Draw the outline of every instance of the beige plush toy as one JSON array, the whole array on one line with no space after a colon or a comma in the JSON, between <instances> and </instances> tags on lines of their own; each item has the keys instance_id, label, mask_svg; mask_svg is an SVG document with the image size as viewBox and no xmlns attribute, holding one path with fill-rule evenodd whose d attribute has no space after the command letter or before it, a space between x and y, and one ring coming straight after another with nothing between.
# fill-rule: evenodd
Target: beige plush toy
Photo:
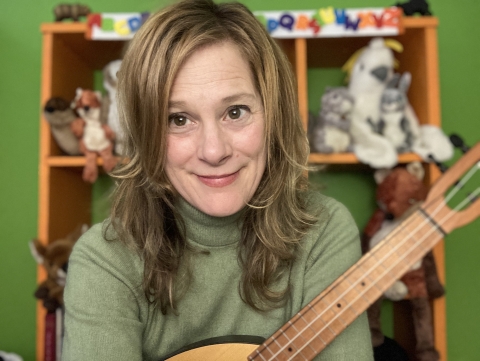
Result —
<instances>
[{"instance_id":1,"label":"beige plush toy","mask_svg":"<svg viewBox=\"0 0 480 361\"><path fill-rule=\"evenodd\" d=\"M113 142L115 135L108 125L102 124L100 120L101 114L101 93L78 88L73 106L81 118L76 120L74 126L74 132L80 140L80 150L86 157L86 163L83 173L83 179L88 182L94 183L98 176L97 157L100 156L103 161L103 168L106 172L110 172L116 165L117 161L113 154Z\"/></svg>"}]
</instances>

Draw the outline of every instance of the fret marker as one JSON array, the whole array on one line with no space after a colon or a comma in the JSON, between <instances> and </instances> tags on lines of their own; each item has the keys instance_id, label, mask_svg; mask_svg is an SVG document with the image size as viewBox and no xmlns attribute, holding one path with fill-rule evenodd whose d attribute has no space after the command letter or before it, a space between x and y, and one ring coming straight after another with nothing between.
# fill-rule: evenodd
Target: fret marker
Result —
<instances>
[{"instance_id":1,"label":"fret marker","mask_svg":"<svg viewBox=\"0 0 480 361\"><path fill-rule=\"evenodd\" d=\"M337 305L338 308L341 308L341 304L339 302Z\"/></svg>"},{"instance_id":2,"label":"fret marker","mask_svg":"<svg viewBox=\"0 0 480 361\"><path fill-rule=\"evenodd\" d=\"M288 349L289 352L292 352L293 350L290 346Z\"/></svg>"},{"instance_id":3,"label":"fret marker","mask_svg":"<svg viewBox=\"0 0 480 361\"><path fill-rule=\"evenodd\" d=\"M361 286L365 286L365 282L361 282Z\"/></svg>"}]
</instances>

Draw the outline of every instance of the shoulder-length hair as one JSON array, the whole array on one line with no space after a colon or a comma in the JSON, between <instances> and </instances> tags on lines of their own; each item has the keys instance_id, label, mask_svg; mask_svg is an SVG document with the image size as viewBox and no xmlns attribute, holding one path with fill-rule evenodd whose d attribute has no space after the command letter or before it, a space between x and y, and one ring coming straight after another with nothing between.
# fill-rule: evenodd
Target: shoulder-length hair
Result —
<instances>
[{"instance_id":1,"label":"shoulder-length hair","mask_svg":"<svg viewBox=\"0 0 480 361\"><path fill-rule=\"evenodd\" d=\"M242 266L242 279L239 289L242 299L253 308L261 310L280 306L287 297L290 288L273 292L272 284L289 266L294 259L296 246L315 220L307 211L305 195L307 184L305 173L309 150L306 136L299 115L295 79L288 59L255 17L244 5L237 3L216 4L211 0L184 0L170 6L151 16L141 27L128 48L118 75L119 114L126 134L125 156L127 160L114 174L117 184L111 211L111 223L119 239L136 248L144 259L144 273L143 288L148 300L159 304L164 314L170 306L174 311L179 297L179 266L188 249L182 220L175 206L176 193L166 175L165 169L168 125L168 102L175 77L184 62L199 48L228 40L236 44L250 66L256 87L263 102L265 125L267 160L265 172L255 193L243 213L239 258Z\"/></svg>"}]
</instances>

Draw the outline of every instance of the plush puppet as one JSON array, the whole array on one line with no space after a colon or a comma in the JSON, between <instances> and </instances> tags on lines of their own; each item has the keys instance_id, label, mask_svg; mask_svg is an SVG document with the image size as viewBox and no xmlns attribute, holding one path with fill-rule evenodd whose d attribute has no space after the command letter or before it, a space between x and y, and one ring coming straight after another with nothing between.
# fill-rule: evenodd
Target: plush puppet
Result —
<instances>
[{"instance_id":1,"label":"plush puppet","mask_svg":"<svg viewBox=\"0 0 480 361\"><path fill-rule=\"evenodd\" d=\"M310 143L312 151L320 153L335 153L351 151L351 137L349 132L350 124L350 116L353 105L353 98L345 87L332 88L327 87L325 92L321 99L321 110L318 118L312 117L313 123L310 134Z\"/></svg>"},{"instance_id":2,"label":"plush puppet","mask_svg":"<svg viewBox=\"0 0 480 361\"><path fill-rule=\"evenodd\" d=\"M59 22L65 19L71 19L74 21L78 21L81 17L85 17L91 13L91 11L89 7L85 5L77 4L59 4L53 10L55 18L55 21Z\"/></svg>"},{"instance_id":3,"label":"plush puppet","mask_svg":"<svg viewBox=\"0 0 480 361\"><path fill-rule=\"evenodd\" d=\"M408 71L401 75L395 74L388 84L381 97L380 108L380 112L379 133L386 137L396 149L398 153L411 152L414 140L419 137L419 127L418 120L408 116L412 113L406 110L410 107L407 96L407 92L411 81L411 75Z\"/></svg>"},{"instance_id":4,"label":"plush puppet","mask_svg":"<svg viewBox=\"0 0 480 361\"><path fill-rule=\"evenodd\" d=\"M71 127L77 116L71 107L69 102L63 98L59 97L52 97L45 104L43 113L45 118L50 125L51 132L59 147L68 155L80 155L79 142L78 138L74 134Z\"/></svg>"},{"instance_id":5,"label":"plush puppet","mask_svg":"<svg viewBox=\"0 0 480 361\"><path fill-rule=\"evenodd\" d=\"M104 87L107 91L107 97L104 101L107 115L107 122L106 122L115 134L115 153L121 155L123 151L123 132L120 126L116 95L117 91L117 72L119 71L122 60L114 60L106 65L103 70L103 83Z\"/></svg>"},{"instance_id":6,"label":"plush puppet","mask_svg":"<svg viewBox=\"0 0 480 361\"><path fill-rule=\"evenodd\" d=\"M53 312L59 307L63 305L63 292L65 284L68 260L74 245L80 236L89 228L85 225L76 229L64 238L55 241L45 246L41 242L36 239L32 240L29 244L32 255L37 262L45 268L47 275L47 279L39 285L35 293L36 298L42 300L44 306L48 312Z\"/></svg>"},{"instance_id":7,"label":"plush puppet","mask_svg":"<svg viewBox=\"0 0 480 361\"><path fill-rule=\"evenodd\" d=\"M101 114L101 93L89 90L85 90L78 88L74 101L72 105L79 115L81 120L75 122L74 128L74 132L80 139L80 150L86 157L86 164L83 171L83 180L92 183L94 183L98 176L97 161L98 154L103 160L103 167L106 172L110 172L116 165L117 161L113 154L113 140L115 136L113 132L107 125L102 124L100 120Z\"/></svg>"},{"instance_id":8,"label":"plush puppet","mask_svg":"<svg viewBox=\"0 0 480 361\"><path fill-rule=\"evenodd\" d=\"M433 14L430 11L428 2L425 0L409 0L409 1L402 3L397 3L394 5L403 9L403 13L408 16L411 16L417 13L424 16L429 16Z\"/></svg>"},{"instance_id":9,"label":"plush puppet","mask_svg":"<svg viewBox=\"0 0 480 361\"><path fill-rule=\"evenodd\" d=\"M393 40L385 40L381 38L374 38L369 42L368 46L357 51L347 62L342 69L348 73L349 84L348 89L354 100L354 106L352 110L350 131L353 141L353 150L359 160L375 168L391 168L397 163L397 152L389 140L379 134L380 110L381 97L388 83L393 76L395 61L392 50L403 51L401 44Z\"/></svg>"},{"instance_id":10,"label":"plush puppet","mask_svg":"<svg viewBox=\"0 0 480 361\"><path fill-rule=\"evenodd\" d=\"M0 361L23 361L22 357L14 353L9 353L1 351L0 352Z\"/></svg>"},{"instance_id":11,"label":"plush puppet","mask_svg":"<svg viewBox=\"0 0 480 361\"><path fill-rule=\"evenodd\" d=\"M380 315L382 300L387 298L393 301L408 300L412 308L412 316L416 340L415 356L417 361L437 361L439 357L434 345L430 303L431 299L441 297L445 292L439 280L432 252L428 252L426 256L385 292L384 296L371 305L367 311L374 349L376 356L376 361L393 360L397 357L396 351L392 353L385 349L384 342L385 338L381 330ZM427 188L423 183L424 171L420 163L415 162L403 167L398 167L391 170L380 170L375 173L375 179L378 185L376 193L376 199L379 207L372 216L365 229L362 238L362 248L365 253L388 235L414 208L416 204L424 200L427 194ZM377 356L382 348L383 358Z\"/></svg>"}]
</instances>

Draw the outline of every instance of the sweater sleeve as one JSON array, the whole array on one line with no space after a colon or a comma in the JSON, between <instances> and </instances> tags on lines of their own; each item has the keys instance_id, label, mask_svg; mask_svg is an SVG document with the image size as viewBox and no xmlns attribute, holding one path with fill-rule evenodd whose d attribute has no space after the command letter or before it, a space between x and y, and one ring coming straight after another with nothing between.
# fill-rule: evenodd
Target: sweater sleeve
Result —
<instances>
[{"instance_id":1,"label":"sweater sleeve","mask_svg":"<svg viewBox=\"0 0 480 361\"><path fill-rule=\"evenodd\" d=\"M361 256L361 247L358 229L353 218L345 206L334 200L326 197L322 197L323 208L320 213L317 231L317 237L310 251L307 261L305 274L304 293L304 306L338 278L349 268L358 261ZM373 354L370 333L365 311L329 344L314 360L340 361L347 360L368 361L373 360Z\"/></svg>"},{"instance_id":2,"label":"sweater sleeve","mask_svg":"<svg viewBox=\"0 0 480 361\"><path fill-rule=\"evenodd\" d=\"M138 287L132 279L132 272L135 268L134 253L129 253L124 245L117 241L109 242L103 239L101 226L97 225L81 237L75 246L69 261L69 267L65 292L65 335L62 356L62 360L99 360L106 361L111 360L140 361L142 357L142 334L143 330L138 303ZM125 272L130 271L130 275Z\"/></svg>"}]
</instances>

